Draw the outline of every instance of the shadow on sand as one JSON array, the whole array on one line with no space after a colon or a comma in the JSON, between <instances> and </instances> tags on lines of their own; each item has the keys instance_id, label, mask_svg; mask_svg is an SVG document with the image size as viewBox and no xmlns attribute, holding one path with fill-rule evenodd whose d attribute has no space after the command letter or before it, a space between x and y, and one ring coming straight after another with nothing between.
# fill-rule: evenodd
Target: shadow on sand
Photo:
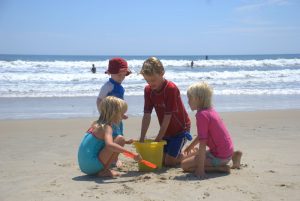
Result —
<instances>
[{"instance_id":1,"label":"shadow on sand","mask_svg":"<svg viewBox=\"0 0 300 201\"><path fill-rule=\"evenodd\" d=\"M183 181L190 181L205 180L212 179L220 177L222 177L230 175L230 173L207 173L204 179L200 179L196 177L193 173L183 173L182 175L176 176L175 175L174 180Z\"/></svg>"},{"instance_id":2,"label":"shadow on sand","mask_svg":"<svg viewBox=\"0 0 300 201\"><path fill-rule=\"evenodd\" d=\"M120 172L122 176L114 178L106 177L98 177L94 175L83 175L77 176L72 178L72 180L77 181L92 181L99 184L118 183L137 182L135 181L142 180L147 180L152 178L153 176L153 174L158 175L162 174L166 172L167 172L168 168L163 168L153 172L148 172L132 171Z\"/></svg>"}]
</instances>

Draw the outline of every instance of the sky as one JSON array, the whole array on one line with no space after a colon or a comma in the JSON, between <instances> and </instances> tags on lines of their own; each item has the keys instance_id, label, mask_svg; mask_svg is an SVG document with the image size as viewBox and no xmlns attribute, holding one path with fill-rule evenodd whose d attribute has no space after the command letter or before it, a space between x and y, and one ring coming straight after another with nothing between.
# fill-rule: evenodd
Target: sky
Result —
<instances>
[{"instance_id":1,"label":"sky","mask_svg":"<svg viewBox=\"0 0 300 201\"><path fill-rule=\"evenodd\" d=\"M77 55L222 55L257 54L292 54L300 53L300 0L294 0L108 0L0 0L0 54Z\"/></svg>"}]
</instances>

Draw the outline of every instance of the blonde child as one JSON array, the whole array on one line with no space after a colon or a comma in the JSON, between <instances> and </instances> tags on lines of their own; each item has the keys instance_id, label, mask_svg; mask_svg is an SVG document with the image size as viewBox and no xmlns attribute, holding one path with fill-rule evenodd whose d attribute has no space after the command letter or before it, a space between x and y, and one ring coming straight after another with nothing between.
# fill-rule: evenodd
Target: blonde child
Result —
<instances>
[{"instance_id":1,"label":"blonde child","mask_svg":"<svg viewBox=\"0 0 300 201\"><path fill-rule=\"evenodd\" d=\"M189 132L190 130L190 120L182 102L179 89L177 87L173 82L169 81L164 78L164 68L160 60L154 57L149 57L144 63L140 72L148 84L144 90L144 113L142 121L140 141L143 142L145 138L151 119L151 114L154 107L159 121L160 128L156 137L155 141L165 140L167 143L164 148L164 166L174 166L180 163L182 159L181 150L187 140L191 140L192 138Z\"/></svg>"},{"instance_id":2,"label":"blonde child","mask_svg":"<svg viewBox=\"0 0 300 201\"><path fill-rule=\"evenodd\" d=\"M190 145L183 151L187 154L181 164L183 170L189 172L193 172L198 178L205 178L205 171L219 171L229 173L231 168L227 165L230 160L233 159L233 168L239 168L242 153L238 151L234 153L234 149L231 137L225 125L218 114L212 106L212 98L213 90L205 81L191 85L187 90L188 102L191 110L197 110L196 117L197 131L198 135ZM195 149L196 144L199 144L199 149ZM206 151L206 147L210 148Z\"/></svg>"},{"instance_id":3,"label":"blonde child","mask_svg":"<svg viewBox=\"0 0 300 201\"><path fill-rule=\"evenodd\" d=\"M96 175L102 177L112 177L119 176L119 173L112 170L110 168L111 163L116 160L119 154L123 152L128 152L124 147L124 142L118 138L113 141L112 132L112 126L119 123L127 110L127 106L126 102L116 97L108 96L102 100L99 106L100 113L100 117L97 121L93 122L91 126L86 133L80 145L78 153L78 160L79 166L82 172L89 175ZM141 160L141 155L135 154L134 160L139 161Z\"/></svg>"}]
</instances>

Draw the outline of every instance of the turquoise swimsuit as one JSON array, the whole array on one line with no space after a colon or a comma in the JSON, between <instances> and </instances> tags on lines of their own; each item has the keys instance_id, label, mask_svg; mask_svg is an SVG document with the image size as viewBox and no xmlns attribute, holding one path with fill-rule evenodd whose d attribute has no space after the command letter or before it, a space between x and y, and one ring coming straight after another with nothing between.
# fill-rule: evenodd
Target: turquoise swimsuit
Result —
<instances>
[{"instance_id":1,"label":"turquoise swimsuit","mask_svg":"<svg viewBox=\"0 0 300 201\"><path fill-rule=\"evenodd\" d=\"M101 150L105 147L105 143L104 140L96 138L92 133L88 132L87 132L84 137L80 145L78 153L78 161L81 171L89 175L97 174L99 172L104 169L104 168L103 164L99 161L99 154Z\"/></svg>"}]
</instances>

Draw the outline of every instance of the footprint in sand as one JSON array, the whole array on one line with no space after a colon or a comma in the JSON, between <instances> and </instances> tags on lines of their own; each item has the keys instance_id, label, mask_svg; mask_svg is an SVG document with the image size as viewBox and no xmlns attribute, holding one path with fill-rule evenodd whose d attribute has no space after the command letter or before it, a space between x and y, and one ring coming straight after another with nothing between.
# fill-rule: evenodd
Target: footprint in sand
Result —
<instances>
[{"instance_id":1,"label":"footprint in sand","mask_svg":"<svg viewBox=\"0 0 300 201\"><path fill-rule=\"evenodd\" d=\"M118 189L113 192L119 194L124 194L129 195L135 193L134 189L130 187L125 184L122 185L123 188L122 189Z\"/></svg>"},{"instance_id":2,"label":"footprint in sand","mask_svg":"<svg viewBox=\"0 0 300 201\"><path fill-rule=\"evenodd\" d=\"M204 199L210 196L211 195L207 192L204 192L202 199L203 198Z\"/></svg>"}]
</instances>

